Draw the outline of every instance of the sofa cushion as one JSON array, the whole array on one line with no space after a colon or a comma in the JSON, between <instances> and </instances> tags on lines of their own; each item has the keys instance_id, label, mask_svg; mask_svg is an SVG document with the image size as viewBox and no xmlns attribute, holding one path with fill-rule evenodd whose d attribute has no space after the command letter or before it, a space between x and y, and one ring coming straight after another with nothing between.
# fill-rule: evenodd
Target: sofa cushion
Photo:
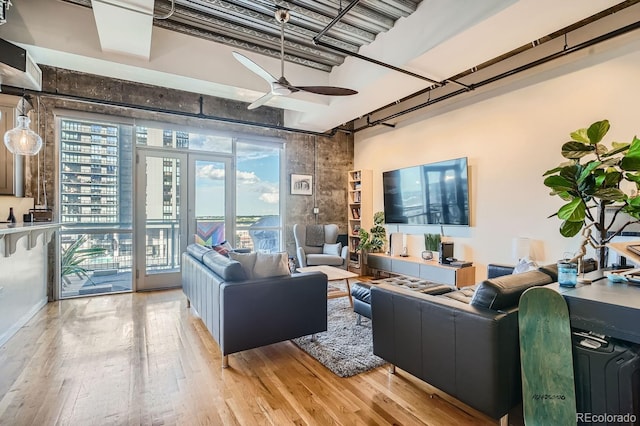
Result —
<instances>
[{"instance_id":1,"label":"sofa cushion","mask_svg":"<svg viewBox=\"0 0 640 426\"><path fill-rule=\"evenodd\" d=\"M282 276L290 275L288 264L288 258L287 253L284 252L280 253L257 253L255 264L253 270L253 278L264 278Z\"/></svg>"},{"instance_id":2,"label":"sofa cushion","mask_svg":"<svg viewBox=\"0 0 640 426\"><path fill-rule=\"evenodd\" d=\"M221 277L225 281L240 281L245 280L248 278L240 262L228 258L220 254L213 250L211 250L203 255L203 263L216 274Z\"/></svg>"},{"instance_id":3,"label":"sofa cushion","mask_svg":"<svg viewBox=\"0 0 640 426\"><path fill-rule=\"evenodd\" d=\"M446 297L451 299L456 300L465 304L471 304L471 300L472 300L476 290L476 286L468 286L460 289L461 290L453 291L449 292L442 295L441 297Z\"/></svg>"},{"instance_id":4,"label":"sofa cushion","mask_svg":"<svg viewBox=\"0 0 640 426\"><path fill-rule=\"evenodd\" d=\"M344 263L342 257L334 255L322 254L307 254L307 265L310 266L324 265L335 266L340 266Z\"/></svg>"},{"instance_id":5,"label":"sofa cushion","mask_svg":"<svg viewBox=\"0 0 640 426\"><path fill-rule=\"evenodd\" d=\"M546 273L536 270L526 272L519 274L507 275L486 280L479 284L476 289L470 304L473 306L488 308L494 310L502 310L518 305L520 295L526 290L531 287L549 284L554 280Z\"/></svg>"},{"instance_id":6,"label":"sofa cushion","mask_svg":"<svg viewBox=\"0 0 640 426\"><path fill-rule=\"evenodd\" d=\"M330 244L326 243L323 246L323 254L327 254L331 255L340 256L342 247L341 243Z\"/></svg>"},{"instance_id":7,"label":"sofa cushion","mask_svg":"<svg viewBox=\"0 0 640 426\"><path fill-rule=\"evenodd\" d=\"M241 264L247 279L252 280L254 276L253 272L257 257L257 253L247 253L229 252L229 258L240 263Z\"/></svg>"},{"instance_id":8,"label":"sofa cushion","mask_svg":"<svg viewBox=\"0 0 640 426\"><path fill-rule=\"evenodd\" d=\"M187 245L187 252L197 260L200 262L203 262L203 255L211 251L211 248L206 247L202 245L194 243Z\"/></svg>"}]
</instances>

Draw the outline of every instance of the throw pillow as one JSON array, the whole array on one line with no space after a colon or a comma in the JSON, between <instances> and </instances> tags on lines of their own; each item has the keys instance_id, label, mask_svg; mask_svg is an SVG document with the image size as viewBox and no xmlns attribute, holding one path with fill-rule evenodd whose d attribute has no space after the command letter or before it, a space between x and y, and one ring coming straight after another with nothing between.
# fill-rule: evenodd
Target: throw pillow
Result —
<instances>
[{"instance_id":1,"label":"throw pillow","mask_svg":"<svg viewBox=\"0 0 640 426\"><path fill-rule=\"evenodd\" d=\"M323 254L333 255L340 256L342 248L342 244L341 243L329 244L325 243L323 246Z\"/></svg>"},{"instance_id":2,"label":"throw pillow","mask_svg":"<svg viewBox=\"0 0 640 426\"><path fill-rule=\"evenodd\" d=\"M517 274L529 271L538 269L537 263L533 261L526 258L524 258L519 260L519 261L514 268L513 273L513 274Z\"/></svg>"},{"instance_id":3,"label":"throw pillow","mask_svg":"<svg viewBox=\"0 0 640 426\"><path fill-rule=\"evenodd\" d=\"M230 244L225 240L219 244L213 246L212 248L220 254L229 257L229 253L233 250Z\"/></svg>"},{"instance_id":4,"label":"throw pillow","mask_svg":"<svg viewBox=\"0 0 640 426\"><path fill-rule=\"evenodd\" d=\"M230 259L238 261L242 266L248 279L250 280L254 278L253 272L257 257L257 253L241 253L230 251L228 255Z\"/></svg>"},{"instance_id":5,"label":"throw pillow","mask_svg":"<svg viewBox=\"0 0 640 426\"><path fill-rule=\"evenodd\" d=\"M284 253L257 253L255 264L253 271L253 278L264 278L288 275L290 274L289 270L287 253L283 252Z\"/></svg>"}]
</instances>

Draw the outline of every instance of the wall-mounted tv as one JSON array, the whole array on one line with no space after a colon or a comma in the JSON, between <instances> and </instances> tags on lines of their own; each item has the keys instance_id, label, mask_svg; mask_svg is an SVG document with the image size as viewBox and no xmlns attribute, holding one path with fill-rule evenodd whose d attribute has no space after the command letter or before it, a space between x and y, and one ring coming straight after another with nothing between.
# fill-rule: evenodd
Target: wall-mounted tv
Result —
<instances>
[{"instance_id":1,"label":"wall-mounted tv","mask_svg":"<svg viewBox=\"0 0 640 426\"><path fill-rule=\"evenodd\" d=\"M455 159L383 172L384 210L386 223L425 225L435 224L440 225L458 225L469 226L470 222L467 157Z\"/></svg>"}]
</instances>

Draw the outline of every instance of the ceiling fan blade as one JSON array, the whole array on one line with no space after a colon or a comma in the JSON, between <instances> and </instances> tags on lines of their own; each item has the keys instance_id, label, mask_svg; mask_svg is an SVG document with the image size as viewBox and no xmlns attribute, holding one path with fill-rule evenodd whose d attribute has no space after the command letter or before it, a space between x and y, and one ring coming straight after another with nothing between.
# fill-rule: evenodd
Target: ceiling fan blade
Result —
<instances>
[{"instance_id":1,"label":"ceiling fan blade","mask_svg":"<svg viewBox=\"0 0 640 426\"><path fill-rule=\"evenodd\" d=\"M298 89L298 90L316 94L332 96L345 96L354 95L358 93L357 91L351 89L338 87L328 86L291 86L292 89Z\"/></svg>"},{"instance_id":2,"label":"ceiling fan blade","mask_svg":"<svg viewBox=\"0 0 640 426\"><path fill-rule=\"evenodd\" d=\"M233 51L232 54L237 60L250 70L258 75L270 84L278 80L264 69L254 62L245 56L237 52Z\"/></svg>"},{"instance_id":3,"label":"ceiling fan blade","mask_svg":"<svg viewBox=\"0 0 640 426\"><path fill-rule=\"evenodd\" d=\"M269 92L259 98L248 106L249 111L250 110L255 109L263 105L271 99L274 95L272 92Z\"/></svg>"}]
</instances>

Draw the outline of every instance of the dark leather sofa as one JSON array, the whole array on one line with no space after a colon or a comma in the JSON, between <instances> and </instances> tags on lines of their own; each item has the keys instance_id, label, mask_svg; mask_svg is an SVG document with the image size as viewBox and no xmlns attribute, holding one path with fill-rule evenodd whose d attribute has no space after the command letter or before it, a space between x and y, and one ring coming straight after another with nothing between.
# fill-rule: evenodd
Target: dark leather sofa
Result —
<instances>
[{"instance_id":1,"label":"dark leather sofa","mask_svg":"<svg viewBox=\"0 0 640 426\"><path fill-rule=\"evenodd\" d=\"M234 353L327 330L327 275L318 272L302 273L277 277L248 280L240 263L221 255L215 251L196 244L190 244L182 255L182 286L190 307L196 311L217 343L223 356L223 367L228 366L228 355Z\"/></svg>"},{"instance_id":2,"label":"dark leather sofa","mask_svg":"<svg viewBox=\"0 0 640 426\"><path fill-rule=\"evenodd\" d=\"M384 284L371 287L371 303L374 353L392 364L391 372L397 367L421 379L472 407L495 419L500 419L500 424L507 424L509 410L519 404L521 400L518 323L518 297L529 287L550 284L557 280L557 269L553 266L514 275L496 276L511 271L511 267L495 265L495 271L490 264L488 279L476 285L441 295L422 294L400 287Z\"/></svg>"}]
</instances>

